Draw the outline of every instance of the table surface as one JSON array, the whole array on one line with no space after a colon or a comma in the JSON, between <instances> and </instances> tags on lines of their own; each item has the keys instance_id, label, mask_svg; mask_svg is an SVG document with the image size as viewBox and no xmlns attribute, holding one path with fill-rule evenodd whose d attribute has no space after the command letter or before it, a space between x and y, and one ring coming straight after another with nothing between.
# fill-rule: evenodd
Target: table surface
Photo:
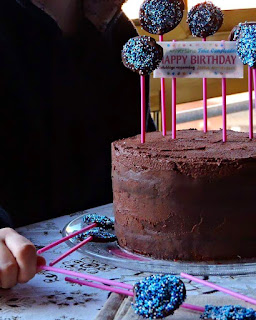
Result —
<instances>
[{"instance_id":1,"label":"table surface","mask_svg":"<svg viewBox=\"0 0 256 320\"><path fill-rule=\"evenodd\" d=\"M65 275L59 275L49 272L41 272L34 277L31 281L26 284L18 285L12 289L8 290L0 289L0 320L42 320L94 320L100 310L107 299L109 293L108 292L75 284L66 283L64 279ZM139 272L119 268L102 263L85 256L78 252L75 252L57 265L58 267L85 273L132 284L150 274ZM20 233L30 239L38 248L46 245L60 238L61 232L65 225L79 215L87 213L96 213L104 215L112 210L112 204L107 205L31 225L17 229ZM250 296L256 298L256 279L255 275L248 276L216 277L209 277L210 281L220 285ZM202 297L205 302L211 304L211 299L221 299L224 294L198 284L185 280L188 297L193 296ZM48 263L62 253L67 250L67 245L64 243L43 254ZM200 319L196 315L194 319Z\"/></svg>"}]
</instances>

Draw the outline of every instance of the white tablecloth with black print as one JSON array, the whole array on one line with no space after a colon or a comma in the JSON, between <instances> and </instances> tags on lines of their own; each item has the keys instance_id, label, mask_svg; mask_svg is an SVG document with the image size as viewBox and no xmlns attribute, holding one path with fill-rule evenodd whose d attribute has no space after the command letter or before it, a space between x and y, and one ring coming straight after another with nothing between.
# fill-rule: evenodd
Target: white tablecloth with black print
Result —
<instances>
[{"instance_id":1,"label":"white tablecloth with black print","mask_svg":"<svg viewBox=\"0 0 256 320\"><path fill-rule=\"evenodd\" d=\"M12 289L8 290L0 289L0 320L90 320L94 320L109 296L108 292L93 288L67 283L64 279L66 276L45 271L38 274L30 281L26 284L18 285ZM78 252L74 253L58 264L58 267L85 273L132 284L150 274L126 269L122 269L99 262ZM112 204L99 207L88 210L23 227L18 229L20 233L28 238L35 244L38 249L60 238L63 227L70 221L81 214L88 213L96 213L104 215L112 209ZM210 281L233 290L250 296L256 298L256 278L254 274L250 276L239 276L209 277ZM224 294L198 284L185 280L188 296L195 296L202 297L203 301L210 304L212 297L220 299L225 296ZM48 262L53 260L62 253L67 250L67 245L64 243L42 254ZM199 315L195 315L195 319L199 319ZM175 320L175 316L171 319Z\"/></svg>"}]
</instances>

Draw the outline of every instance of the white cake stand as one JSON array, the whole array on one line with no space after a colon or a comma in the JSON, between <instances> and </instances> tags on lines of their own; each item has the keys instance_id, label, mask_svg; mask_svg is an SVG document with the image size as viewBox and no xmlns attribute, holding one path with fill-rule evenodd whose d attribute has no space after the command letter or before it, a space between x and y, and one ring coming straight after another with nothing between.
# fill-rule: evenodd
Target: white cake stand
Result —
<instances>
[{"instance_id":1,"label":"white cake stand","mask_svg":"<svg viewBox=\"0 0 256 320\"><path fill-rule=\"evenodd\" d=\"M244 261L240 260L235 262L218 262L218 264L209 262L194 263L160 260L153 259L125 251L118 246L117 242L109 243L93 243L91 242L79 249L79 251L101 262L122 268L145 272L158 273L178 274L183 272L195 275L221 276L226 275L243 275L256 273L256 259ZM66 225L62 232L63 237L83 228L85 226L83 222L83 214L70 222ZM72 238L66 242L71 247L78 243L78 240ZM105 214L104 215L113 218L113 214L111 213Z\"/></svg>"}]
</instances>

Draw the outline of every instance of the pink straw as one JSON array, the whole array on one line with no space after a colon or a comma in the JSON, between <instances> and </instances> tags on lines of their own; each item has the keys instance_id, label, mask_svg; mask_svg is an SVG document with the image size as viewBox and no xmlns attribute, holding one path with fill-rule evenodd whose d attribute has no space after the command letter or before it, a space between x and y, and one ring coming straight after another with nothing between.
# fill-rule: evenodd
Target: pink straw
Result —
<instances>
[{"instance_id":1,"label":"pink straw","mask_svg":"<svg viewBox=\"0 0 256 320\"><path fill-rule=\"evenodd\" d=\"M104 285L97 284L86 281L75 279L68 277L66 277L65 280L72 283L76 283L81 285L85 285L91 287L97 288L103 290L109 291L133 297L134 295L134 291L124 290L117 288L112 287ZM195 311L204 312L206 308L189 304L183 303L181 306L182 308L191 310Z\"/></svg>"},{"instance_id":2,"label":"pink straw","mask_svg":"<svg viewBox=\"0 0 256 320\"><path fill-rule=\"evenodd\" d=\"M115 288L110 286L99 284L89 282L81 280L71 278L67 277L66 276L65 280L72 283L76 283L81 285L85 285L91 287L97 288L103 290L114 292L120 294L131 296L135 296L134 295L133 291L123 290L124 289Z\"/></svg>"},{"instance_id":3,"label":"pink straw","mask_svg":"<svg viewBox=\"0 0 256 320\"><path fill-rule=\"evenodd\" d=\"M203 78L203 111L204 127L204 131L206 134L207 130L207 78ZM203 38L202 41L205 42L206 40L206 38Z\"/></svg>"},{"instance_id":4,"label":"pink straw","mask_svg":"<svg viewBox=\"0 0 256 320\"><path fill-rule=\"evenodd\" d=\"M40 254L62 243L74 237L79 234L84 232L92 228L97 227L97 223L92 223L94 224L89 225L84 228L73 233L67 236L52 243L48 245L43 248L39 249L37 252L37 254Z\"/></svg>"},{"instance_id":5,"label":"pink straw","mask_svg":"<svg viewBox=\"0 0 256 320\"><path fill-rule=\"evenodd\" d=\"M222 78L222 102L223 102L222 106L222 110L223 126L223 142L225 142L227 141L226 124L226 78Z\"/></svg>"},{"instance_id":6,"label":"pink straw","mask_svg":"<svg viewBox=\"0 0 256 320\"><path fill-rule=\"evenodd\" d=\"M48 266L42 265L44 266L38 266L38 272L42 270L48 271L56 273L64 274L68 276L82 278L84 279L98 282L114 286L121 287L121 288L133 290L133 286L128 284L121 283L116 281L98 277L86 274L79 273L74 271L71 271L59 268Z\"/></svg>"},{"instance_id":7,"label":"pink straw","mask_svg":"<svg viewBox=\"0 0 256 320\"><path fill-rule=\"evenodd\" d=\"M53 266L54 265L65 258L66 257L70 255L72 253L77 250L84 245L94 239L92 238L94 237L90 236L88 237L84 240L76 245L72 248L63 254L53 261L48 264L51 266Z\"/></svg>"},{"instance_id":8,"label":"pink straw","mask_svg":"<svg viewBox=\"0 0 256 320\"><path fill-rule=\"evenodd\" d=\"M162 124L162 135L165 136L166 136L166 107L165 90L165 79L163 78L161 78L161 106ZM163 35L159 35L159 41L162 42L163 40Z\"/></svg>"},{"instance_id":9,"label":"pink straw","mask_svg":"<svg viewBox=\"0 0 256 320\"><path fill-rule=\"evenodd\" d=\"M222 112L223 128L223 142L226 142L227 138L226 127L226 78L223 77L222 80ZM225 42L224 39L222 42L222 43L224 47Z\"/></svg>"},{"instance_id":10,"label":"pink straw","mask_svg":"<svg viewBox=\"0 0 256 320\"><path fill-rule=\"evenodd\" d=\"M248 302L252 304L256 305L256 300L252 298L246 296L232 291L230 290L214 284L204 280L202 280L193 276L189 275L185 273L181 273L180 276L184 278L188 279L212 288L217 290L228 294L237 298Z\"/></svg>"},{"instance_id":11,"label":"pink straw","mask_svg":"<svg viewBox=\"0 0 256 320\"><path fill-rule=\"evenodd\" d=\"M254 100L255 106L256 109L256 68L253 68L253 73L254 87L255 101Z\"/></svg>"},{"instance_id":12,"label":"pink straw","mask_svg":"<svg viewBox=\"0 0 256 320\"><path fill-rule=\"evenodd\" d=\"M252 139L253 139L253 110L252 93L252 68L248 66L248 85L249 103L249 138Z\"/></svg>"},{"instance_id":13,"label":"pink straw","mask_svg":"<svg viewBox=\"0 0 256 320\"><path fill-rule=\"evenodd\" d=\"M172 139L176 139L176 78L172 78ZM176 42L174 39L173 42Z\"/></svg>"},{"instance_id":14,"label":"pink straw","mask_svg":"<svg viewBox=\"0 0 256 320\"><path fill-rule=\"evenodd\" d=\"M140 76L141 90L141 143L145 143L145 126L146 122L145 115L146 104L145 93L145 76Z\"/></svg>"}]
</instances>

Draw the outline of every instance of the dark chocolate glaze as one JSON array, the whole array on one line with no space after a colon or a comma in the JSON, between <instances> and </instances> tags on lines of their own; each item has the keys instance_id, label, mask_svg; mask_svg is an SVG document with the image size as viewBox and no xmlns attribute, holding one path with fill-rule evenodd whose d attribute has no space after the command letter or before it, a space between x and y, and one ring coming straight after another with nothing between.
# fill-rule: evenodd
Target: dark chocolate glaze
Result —
<instances>
[{"instance_id":1,"label":"dark chocolate glaze","mask_svg":"<svg viewBox=\"0 0 256 320\"><path fill-rule=\"evenodd\" d=\"M256 203L256 140L250 141L247 133L227 132L228 142L222 143L222 131L211 131L206 134L200 131L192 130L177 131L177 140L172 140L169 133L167 137L163 137L160 132L147 133L145 145L140 143L140 135L112 143L112 171L115 219L115 230L120 246L131 251L160 259L174 259L187 261L232 260L256 257L256 235L255 231L256 215L255 209Z\"/></svg>"}]
</instances>

